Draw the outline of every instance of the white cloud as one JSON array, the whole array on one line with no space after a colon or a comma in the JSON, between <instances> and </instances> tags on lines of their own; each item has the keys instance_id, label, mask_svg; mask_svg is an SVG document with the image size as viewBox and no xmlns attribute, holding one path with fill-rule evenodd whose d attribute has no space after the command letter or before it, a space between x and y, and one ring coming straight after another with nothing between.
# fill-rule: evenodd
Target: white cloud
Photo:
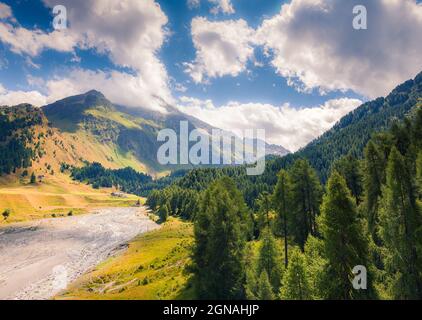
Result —
<instances>
[{"instance_id":1,"label":"white cloud","mask_svg":"<svg viewBox=\"0 0 422 320\"><path fill-rule=\"evenodd\" d=\"M213 14L217 14L221 12L225 14L234 14L235 12L234 8L231 2L231 0L208 0L213 6L210 11ZM188 7L191 9L195 8L199 8L201 0L187 0Z\"/></svg>"},{"instance_id":2,"label":"white cloud","mask_svg":"<svg viewBox=\"0 0 422 320\"><path fill-rule=\"evenodd\" d=\"M148 105L149 109L164 113L166 112L162 101L158 98L152 105L150 97L144 94L148 85L147 80L143 80L141 77L122 72L116 71L105 72L103 71L93 71L81 69L74 69L69 71L65 77L56 77L46 80L31 76L27 76L27 84L35 90L26 92L22 91L7 91L4 87L0 87L0 104L9 105L13 105L21 103L30 103L36 106L42 106L70 96L76 95L95 89L102 92L114 103L131 107L135 107Z\"/></svg>"},{"instance_id":3,"label":"white cloud","mask_svg":"<svg viewBox=\"0 0 422 320\"><path fill-rule=\"evenodd\" d=\"M77 57L74 51L76 47L83 49L93 48L100 54L108 55L115 65L130 68L130 73L118 72L86 71L87 80L99 80L89 82L79 77L83 74L82 70L75 70L67 77L60 80L74 84L70 87L81 88L89 85L91 89L103 89L105 95L117 102L126 101L129 106L140 106L153 109L160 108L156 105L163 99L169 102L173 102L171 91L169 87L169 78L165 67L158 57L158 52L166 39L168 32L165 27L168 20L158 4L153 0L124 0L120 1L108 0L64 0L59 3L67 8L68 29L48 33L38 29L31 30L21 27L18 23L6 22L0 22L0 41L7 44L14 53L37 57L43 50L52 49L58 51L73 53L72 61L77 62ZM9 7L0 7L3 16L13 17ZM44 0L45 4L50 7L57 5L56 1L50 0ZM28 64L36 68L31 59L26 59ZM121 89L118 96L115 87Z\"/></svg>"},{"instance_id":4,"label":"white cloud","mask_svg":"<svg viewBox=\"0 0 422 320\"><path fill-rule=\"evenodd\" d=\"M242 130L249 129L265 129L267 142L275 144L281 145L292 151L296 151L331 128L339 119L363 103L359 100L346 98L329 100L322 105L314 107L293 108L287 104L279 107L268 104L252 103L243 104L236 102L232 102L226 105L219 107L214 106L211 100L200 100L188 97L181 97L179 107L181 111L196 117L216 127L226 130L238 133Z\"/></svg>"},{"instance_id":5,"label":"white cloud","mask_svg":"<svg viewBox=\"0 0 422 320\"><path fill-rule=\"evenodd\" d=\"M398 84L417 75L422 65L422 43L421 39L422 21L422 4L417 4L416 0L349 0L293 0L289 3L283 5L280 13L270 19L266 19L257 31L258 42L266 47L268 52L274 54L272 64L280 75L289 78L289 83L305 91L318 88L322 91L351 89L369 97L374 97L386 94ZM354 30L352 26L354 5L366 5L368 16L368 30Z\"/></svg>"},{"instance_id":6,"label":"white cloud","mask_svg":"<svg viewBox=\"0 0 422 320\"><path fill-rule=\"evenodd\" d=\"M196 52L196 57L195 61L189 63L185 63L186 71L196 83L206 82L207 78L221 77L226 75L235 76L246 70L246 62L254 56L254 49L252 45L252 39L255 31L248 26L245 20L231 20L215 22L209 21L205 18L201 17L197 17L192 20L191 28L192 36Z\"/></svg>"},{"instance_id":7,"label":"white cloud","mask_svg":"<svg viewBox=\"0 0 422 320\"><path fill-rule=\"evenodd\" d=\"M235 11L231 2L231 0L208 0L215 5L211 10L211 13L216 14L217 14L220 12L227 14L231 14L235 13Z\"/></svg>"},{"instance_id":8,"label":"white cloud","mask_svg":"<svg viewBox=\"0 0 422 320\"><path fill-rule=\"evenodd\" d=\"M167 17L154 0L124 0L120 1L108 0L95 0L91 1L79 0L64 0L60 3L67 8L67 13L72 32L82 38L84 47L94 48L99 52L109 55L112 61L117 65L131 68L137 76L113 72L112 79L118 74L121 81L129 81L118 86L122 89L120 95L133 96L134 91L139 90L139 95L144 95L143 99L137 101L142 102L142 107L153 108L157 101L156 96L172 103L172 97L169 87L169 78L165 67L158 57L158 52L165 40L168 32L165 27L168 21ZM57 5L55 0L43 0L50 7ZM105 95L112 97L115 93L105 91ZM109 87L103 80L104 87Z\"/></svg>"},{"instance_id":9,"label":"white cloud","mask_svg":"<svg viewBox=\"0 0 422 320\"><path fill-rule=\"evenodd\" d=\"M0 3L0 19L4 19L12 17L12 11L10 7L10 6L7 5L3 3Z\"/></svg>"},{"instance_id":10,"label":"white cloud","mask_svg":"<svg viewBox=\"0 0 422 320\"><path fill-rule=\"evenodd\" d=\"M98 90L104 93L108 99L114 103L124 105L129 107L148 106L149 109L161 112L165 112L165 108L162 107L162 101L145 94L149 89L148 84L149 78L145 79L139 76L131 75L127 73L116 71L105 72L103 71L92 71L80 69L71 70L66 78L62 78L50 79L41 85L47 92L47 101L50 103L68 96L79 94L94 89Z\"/></svg>"},{"instance_id":11,"label":"white cloud","mask_svg":"<svg viewBox=\"0 0 422 320\"><path fill-rule=\"evenodd\" d=\"M28 103L37 106L42 106L46 104L46 97L37 91L7 91L0 83L0 106L3 105L12 106L24 103Z\"/></svg>"},{"instance_id":12,"label":"white cloud","mask_svg":"<svg viewBox=\"0 0 422 320\"><path fill-rule=\"evenodd\" d=\"M6 22L0 22L0 41L10 46L11 51L18 54L26 54L33 57L36 56L46 49L53 49L62 52L72 52L77 43L77 38L73 35L66 31L62 32L56 31L50 33L46 33L37 29L31 30Z\"/></svg>"}]
</instances>

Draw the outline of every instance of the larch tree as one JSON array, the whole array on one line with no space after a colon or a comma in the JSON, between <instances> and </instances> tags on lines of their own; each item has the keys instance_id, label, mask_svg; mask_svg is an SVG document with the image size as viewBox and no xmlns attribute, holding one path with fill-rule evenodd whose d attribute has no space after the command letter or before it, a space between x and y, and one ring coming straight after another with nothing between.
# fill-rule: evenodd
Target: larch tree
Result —
<instances>
[{"instance_id":1,"label":"larch tree","mask_svg":"<svg viewBox=\"0 0 422 320\"><path fill-rule=\"evenodd\" d=\"M258 292L257 296L258 300L275 300L276 296L274 293L267 274L264 270L260 276L258 280L258 286L257 290Z\"/></svg>"},{"instance_id":2,"label":"larch tree","mask_svg":"<svg viewBox=\"0 0 422 320\"><path fill-rule=\"evenodd\" d=\"M286 170L281 170L278 175L278 179L274 191L272 201L273 199L273 204L277 211L279 221L283 229L282 233L284 238L284 259L285 269L288 265L288 228L287 217L290 204L289 200L291 196L290 193L290 182L288 174Z\"/></svg>"},{"instance_id":3,"label":"larch tree","mask_svg":"<svg viewBox=\"0 0 422 320\"><path fill-rule=\"evenodd\" d=\"M291 250L290 262L287 269L284 274L282 282L282 286L280 292L280 298L283 300L312 300L312 291L308 274L306 268L304 254L297 249Z\"/></svg>"},{"instance_id":4,"label":"larch tree","mask_svg":"<svg viewBox=\"0 0 422 320\"><path fill-rule=\"evenodd\" d=\"M259 251L257 269L257 274L259 275L263 272L265 272L269 280L272 288L274 292L278 292L280 288L281 275L280 260L280 256L278 247L273 235L272 234L270 229L266 228L262 233L261 240L262 242Z\"/></svg>"},{"instance_id":5,"label":"larch tree","mask_svg":"<svg viewBox=\"0 0 422 320\"><path fill-rule=\"evenodd\" d=\"M319 180L317 176L316 171L312 168L307 160L297 160L293 165L289 172L291 179L291 209L289 212L289 226L296 242L303 251L308 235L310 234L314 236L318 234L316 222L316 218L319 213L319 208L321 200L322 188Z\"/></svg>"},{"instance_id":6,"label":"larch tree","mask_svg":"<svg viewBox=\"0 0 422 320\"><path fill-rule=\"evenodd\" d=\"M364 151L364 178L365 210L367 214L368 227L375 242L379 244L377 237L378 213L379 200L381 196L381 190L384 179L384 172L382 155L373 141L369 141Z\"/></svg>"},{"instance_id":7,"label":"larch tree","mask_svg":"<svg viewBox=\"0 0 422 320\"><path fill-rule=\"evenodd\" d=\"M409 169L406 165L405 159L395 147L393 147L388 161L386 177L386 184L383 190L382 205L380 217L380 236L386 249L385 252L385 262L386 268L391 280L391 293L394 298L399 299L418 299L422 298L421 257L422 244L421 213L416 201L416 193L413 179Z\"/></svg>"},{"instance_id":8,"label":"larch tree","mask_svg":"<svg viewBox=\"0 0 422 320\"><path fill-rule=\"evenodd\" d=\"M352 195L355 199L357 206L361 202L361 198L363 190L362 183L362 176L360 163L358 159L349 153L348 155L342 157L334 163L333 168L341 174L345 179L348 187Z\"/></svg>"},{"instance_id":9,"label":"larch tree","mask_svg":"<svg viewBox=\"0 0 422 320\"><path fill-rule=\"evenodd\" d=\"M416 165L416 181L418 192L418 197L421 201L422 199L422 151L420 151L417 158Z\"/></svg>"},{"instance_id":10,"label":"larch tree","mask_svg":"<svg viewBox=\"0 0 422 320\"><path fill-rule=\"evenodd\" d=\"M319 221L324 243L323 253L324 257L327 261L327 265L323 275L324 297L327 299L343 299L341 300L373 298L376 296L373 287L373 279L370 273L372 266L369 259L369 239L364 230L363 224L358 218L356 205L346 184L345 180L338 172L334 171L331 175L328 181L327 190L321 208L321 215ZM358 290L354 288L352 282L354 278L353 269L360 265L365 267L368 271L367 284L367 290Z\"/></svg>"},{"instance_id":11,"label":"larch tree","mask_svg":"<svg viewBox=\"0 0 422 320\"><path fill-rule=\"evenodd\" d=\"M230 178L223 178L213 183L205 192L195 225L195 237L196 243L193 255L193 261L194 281L199 298L208 299L240 299L244 297L244 290L245 270L244 265L245 229L245 225L242 219L247 215L242 211L246 207L239 192Z\"/></svg>"}]
</instances>

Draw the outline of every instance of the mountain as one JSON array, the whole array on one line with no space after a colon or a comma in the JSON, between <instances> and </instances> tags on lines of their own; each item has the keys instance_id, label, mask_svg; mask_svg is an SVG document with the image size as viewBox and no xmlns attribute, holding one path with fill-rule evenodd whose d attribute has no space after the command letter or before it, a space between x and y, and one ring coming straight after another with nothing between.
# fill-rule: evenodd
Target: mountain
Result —
<instances>
[{"instance_id":1,"label":"mountain","mask_svg":"<svg viewBox=\"0 0 422 320\"><path fill-rule=\"evenodd\" d=\"M322 180L326 182L330 168L334 161L342 156L350 153L357 157L361 157L365 146L373 134L377 132L388 130L394 122L401 120L410 114L414 109L422 106L422 71L413 79L409 80L398 86L386 97L382 97L365 103L339 120L335 126L313 141L302 149L281 159L276 159L270 165L276 168L286 167L296 159L301 158L305 158L309 160L311 164L319 173Z\"/></svg>"},{"instance_id":2,"label":"mountain","mask_svg":"<svg viewBox=\"0 0 422 320\"><path fill-rule=\"evenodd\" d=\"M42 108L52 127L58 128L65 135L82 144L81 157L90 162L99 162L108 168L119 168L129 166L139 171L146 172L156 172L160 170L155 160L154 148L156 144L156 133L163 127L161 122L140 117L135 117L128 113L121 110L106 99L102 93L93 90L83 94L66 98Z\"/></svg>"},{"instance_id":3,"label":"mountain","mask_svg":"<svg viewBox=\"0 0 422 320\"><path fill-rule=\"evenodd\" d=\"M267 157L265 172L258 176L247 176L244 167L233 167L218 169L196 169L186 173L183 177L170 180L161 179L156 184L155 188L159 189L173 183L184 189L202 190L208 187L210 183L219 177L226 176L232 177L243 194L247 203L251 208L256 205L255 201L262 192L271 192L277 181L277 174L283 168L288 169L297 159L307 159L317 171L322 181L326 181L332 165L339 158L350 153L360 158L369 139L376 133L390 129L393 123L412 115L418 108L422 108L422 72L415 79L407 81L397 87L385 98L379 98L365 103L339 120L335 126L300 150L282 157Z\"/></svg>"},{"instance_id":4,"label":"mountain","mask_svg":"<svg viewBox=\"0 0 422 320\"><path fill-rule=\"evenodd\" d=\"M189 132L197 128L204 135L209 135L214 127L200 120L185 114L170 105L163 103L166 113L160 113L140 108L130 108L113 104L100 92L93 90L84 94L66 98L42 108L51 125L59 129L63 134L71 137L76 140L82 141L85 148L81 154L85 160L92 162L96 161L110 168L130 166L139 171L155 174L169 170L169 166L163 166L158 163L156 156L161 143L157 141L158 132L165 128L172 129L178 134L181 121L189 121ZM269 154L284 155L289 152L282 147L267 144ZM183 166L172 166L171 169L177 169ZM191 168L188 164L185 168Z\"/></svg>"}]
</instances>

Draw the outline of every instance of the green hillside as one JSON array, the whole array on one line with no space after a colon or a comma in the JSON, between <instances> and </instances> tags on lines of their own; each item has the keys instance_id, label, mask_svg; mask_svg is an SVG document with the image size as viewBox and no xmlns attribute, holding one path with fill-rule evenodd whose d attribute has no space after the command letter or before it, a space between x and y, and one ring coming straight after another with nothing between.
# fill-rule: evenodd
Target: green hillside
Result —
<instances>
[{"instance_id":1,"label":"green hillside","mask_svg":"<svg viewBox=\"0 0 422 320\"><path fill-rule=\"evenodd\" d=\"M371 137L373 133L387 130L396 120L401 120L413 110L418 103L421 104L422 94L422 73L419 73L414 80L409 80L398 86L386 97L367 102L344 117L331 129L299 151L292 155L288 155L282 160L276 160L276 165L283 166L290 163L295 159L304 158L308 159L313 167L318 171L323 181L326 181L330 169L333 162L342 156L350 153L358 158L362 156L364 147Z\"/></svg>"},{"instance_id":2,"label":"green hillside","mask_svg":"<svg viewBox=\"0 0 422 320\"><path fill-rule=\"evenodd\" d=\"M233 177L244 195L247 204L251 207L255 207L258 196L264 192L271 192L277 181L277 173L283 168L289 168L297 159L307 159L312 167L315 168L322 182L326 181L331 168L335 161L348 154L358 158L362 157L364 148L373 134L390 129L392 124L405 118L422 105L422 72L413 80L407 81L396 88L385 98L381 98L365 103L341 119L334 127L299 151L280 158L271 157L267 160L265 174L258 176L247 176L244 167L236 167L197 169L189 171L184 177L176 179L176 181L166 180L167 184L172 182L181 187L200 191L206 189L214 180L224 176ZM157 188L163 188L163 183L157 181Z\"/></svg>"},{"instance_id":3,"label":"green hillside","mask_svg":"<svg viewBox=\"0 0 422 320\"><path fill-rule=\"evenodd\" d=\"M52 126L60 129L63 134L74 137L90 146L81 156L89 162L99 162L109 168L118 168L130 166L139 171L154 173L161 170L155 160L156 134L162 125L152 120L148 120L140 117L135 117L119 110L98 91L90 91L84 94L66 98L42 108Z\"/></svg>"}]
</instances>

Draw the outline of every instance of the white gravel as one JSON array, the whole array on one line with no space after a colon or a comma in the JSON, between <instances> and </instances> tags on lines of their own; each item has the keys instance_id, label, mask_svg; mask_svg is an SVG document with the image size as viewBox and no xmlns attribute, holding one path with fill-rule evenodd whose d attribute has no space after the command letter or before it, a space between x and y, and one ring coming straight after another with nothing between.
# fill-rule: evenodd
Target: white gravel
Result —
<instances>
[{"instance_id":1,"label":"white gravel","mask_svg":"<svg viewBox=\"0 0 422 320\"><path fill-rule=\"evenodd\" d=\"M159 226L147 217L145 208L109 208L97 210L91 214L62 218L47 219L0 228L0 299L29 299L34 300L49 299L62 290L71 282L106 258L117 249L139 234L155 229Z\"/></svg>"}]
</instances>

